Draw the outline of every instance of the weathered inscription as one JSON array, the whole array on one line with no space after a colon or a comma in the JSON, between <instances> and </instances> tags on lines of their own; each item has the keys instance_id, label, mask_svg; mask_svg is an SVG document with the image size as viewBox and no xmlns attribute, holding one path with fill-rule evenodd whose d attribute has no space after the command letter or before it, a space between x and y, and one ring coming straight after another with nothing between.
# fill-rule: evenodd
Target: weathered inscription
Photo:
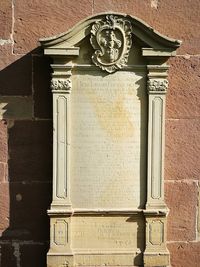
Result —
<instances>
[{"instance_id":1,"label":"weathered inscription","mask_svg":"<svg viewBox=\"0 0 200 267\"><path fill-rule=\"evenodd\" d=\"M71 148L71 181L72 202L75 207L86 208L129 208L138 207L144 203L145 186L143 186L145 174L145 153L144 149L145 145L145 133L144 128L146 124L145 111L145 88L143 76L128 72L120 72L105 76L97 75L96 71L89 74L83 73L74 75L72 95L72 122L71 129L72 133ZM140 109L143 104L143 110Z\"/></svg>"},{"instance_id":2,"label":"weathered inscription","mask_svg":"<svg viewBox=\"0 0 200 267\"><path fill-rule=\"evenodd\" d=\"M143 222L141 218L138 218L137 222L129 221L131 219L128 217L75 217L73 220L73 224L72 235L74 238L74 246L80 248L85 249L89 248L98 250L113 249L117 249L121 250L126 249L132 250L143 249L143 235L144 227Z\"/></svg>"}]
</instances>

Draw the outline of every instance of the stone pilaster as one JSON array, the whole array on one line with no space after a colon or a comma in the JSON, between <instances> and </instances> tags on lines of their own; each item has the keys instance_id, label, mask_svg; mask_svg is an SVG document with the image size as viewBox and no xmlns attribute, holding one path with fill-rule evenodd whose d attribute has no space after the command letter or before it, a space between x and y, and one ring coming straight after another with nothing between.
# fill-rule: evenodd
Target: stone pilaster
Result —
<instances>
[{"instance_id":1,"label":"stone pilaster","mask_svg":"<svg viewBox=\"0 0 200 267\"><path fill-rule=\"evenodd\" d=\"M52 73L51 88L53 96L53 193L51 206L48 212L50 219L50 248L47 255L47 266L69 267L74 265L74 260L71 242L71 226L72 206L70 196L70 120L70 95L72 88L72 83L71 79L72 71L72 66L67 63L71 58L79 54L79 48L70 48L68 49L45 49L45 54L50 55L53 59L53 63L51 66L53 71Z\"/></svg>"},{"instance_id":2,"label":"stone pilaster","mask_svg":"<svg viewBox=\"0 0 200 267\"><path fill-rule=\"evenodd\" d=\"M146 221L146 248L144 254L144 266L165 266L169 265L169 253L166 247L166 218L168 210L164 200L164 164L165 126L165 98L168 86L167 75L168 66L147 65L148 73L148 77L147 86L149 103L148 104L149 108L148 113L148 148L147 183L147 198L146 209L144 213Z\"/></svg>"},{"instance_id":3,"label":"stone pilaster","mask_svg":"<svg viewBox=\"0 0 200 267\"><path fill-rule=\"evenodd\" d=\"M52 64L53 71L51 85L53 96L53 145L54 149L53 154L53 198L51 208L48 212L50 219L51 228L50 231L50 248L47 257L48 266L55 265L55 263L60 267L73 265L73 256L71 248L71 217L72 211L71 211L70 188L70 165L69 161L70 157L70 93L72 88L71 75L71 68L69 67L56 64ZM65 259L64 255L68 256Z\"/></svg>"},{"instance_id":4,"label":"stone pilaster","mask_svg":"<svg viewBox=\"0 0 200 267\"><path fill-rule=\"evenodd\" d=\"M70 192L70 188L69 190L70 182L70 162L69 164L70 154L70 94L72 86L71 78L71 69L65 66L57 65L52 65L54 72L52 76L51 87L53 95L53 141L54 145L53 162L53 200L51 205L51 209L71 209Z\"/></svg>"},{"instance_id":5,"label":"stone pilaster","mask_svg":"<svg viewBox=\"0 0 200 267\"><path fill-rule=\"evenodd\" d=\"M148 160L147 185L147 200L146 209L161 209L166 208L164 201L164 141L165 136L164 132L165 118L165 98L168 86L167 75L166 71L168 67L157 66L153 66L152 65L148 66L148 76L147 86L148 94L148 103L149 107L148 112Z\"/></svg>"}]
</instances>

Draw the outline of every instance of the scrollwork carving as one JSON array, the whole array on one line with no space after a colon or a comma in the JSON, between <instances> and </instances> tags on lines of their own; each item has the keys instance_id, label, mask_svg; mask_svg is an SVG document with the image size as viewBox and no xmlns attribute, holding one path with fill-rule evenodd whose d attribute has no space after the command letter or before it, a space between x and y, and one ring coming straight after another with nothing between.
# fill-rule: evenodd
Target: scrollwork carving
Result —
<instances>
[{"instance_id":1,"label":"scrollwork carving","mask_svg":"<svg viewBox=\"0 0 200 267\"><path fill-rule=\"evenodd\" d=\"M168 87L168 81L166 80L149 80L148 83L148 90L153 92L158 91L166 92Z\"/></svg>"},{"instance_id":2,"label":"scrollwork carving","mask_svg":"<svg viewBox=\"0 0 200 267\"><path fill-rule=\"evenodd\" d=\"M128 20L123 17L120 17L112 15L107 15L105 20L99 21L93 24L91 31L91 36L90 41L94 49L96 50L92 56L93 63L98 66L102 69L110 73L122 68L127 63L130 49L132 44L132 38L131 34L132 32L132 28L131 24Z\"/></svg>"},{"instance_id":3,"label":"scrollwork carving","mask_svg":"<svg viewBox=\"0 0 200 267\"><path fill-rule=\"evenodd\" d=\"M72 86L71 80L69 79L52 79L51 82L51 89L54 90L71 90Z\"/></svg>"}]
</instances>

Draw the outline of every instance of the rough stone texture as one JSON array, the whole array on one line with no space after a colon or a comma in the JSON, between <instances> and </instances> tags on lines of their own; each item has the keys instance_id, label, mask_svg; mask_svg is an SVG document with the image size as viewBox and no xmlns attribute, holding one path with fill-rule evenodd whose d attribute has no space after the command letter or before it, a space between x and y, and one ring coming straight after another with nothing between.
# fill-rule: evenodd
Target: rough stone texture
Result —
<instances>
[{"instance_id":1,"label":"rough stone texture","mask_svg":"<svg viewBox=\"0 0 200 267\"><path fill-rule=\"evenodd\" d=\"M0 39L9 39L12 29L12 0L1 0L0 3L0 26L1 24L0 31Z\"/></svg>"},{"instance_id":2,"label":"rough stone texture","mask_svg":"<svg viewBox=\"0 0 200 267\"><path fill-rule=\"evenodd\" d=\"M190 54L199 54L200 50L199 46L200 30L199 16L198 13L200 8L200 4L199 0L187 1L189 0L181 0L177 1L171 0L165 1L163 0L159 1L158 8L151 7L152 1L140 0L94 0L94 14L100 12L111 10L125 13L136 16L144 21L161 33L173 38L179 39L183 41L183 43L178 53L181 54L187 53Z\"/></svg>"},{"instance_id":3,"label":"rough stone texture","mask_svg":"<svg viewBox=\"0 0 200 267\"><path fill-rule=\"evenodd\" d=\"M199 91L200 83L200 75L199 71L200 67L200 57L176 57L169 61L170 66L169 75L169 88L167 98L167 115L166 113L167 118L195 118L200 117L200 89Z\"/></svg>"},{"instance_id":4,"label":"rough stone texture","mask_svg":"<svg viewBox=\"0 0 200 267\"><path fill-rule=\"evenodd\" d=\"M0 182L4 182L7 178L7 164L2 162L0 162Z\"/></svg>"},{"instance_id":5,"label":"rough stone texture","mask_svg":"<svg viewBox=\"0 0 200 267\"><path fill-rule=\"evenodd\" d=\"M22 245L20 248L20 252L22 256L21 259L21 266L23 267L27 267L27 262L29 262L29 267L42 267L46 266L46 258L45 256L48 250L48 246L45 244L28 244L26 245ZM30 260L31 258L31 262Z\"/></svg>"},{"instance_id":6,"label":"rough stone texture","mask_svg":"<svg viewBox=\"0 0 200 267\"><path fill-rule=\"evenodd\" d=\"M168 244L168 248L171 254L171 266L174 267L199 267L200 259L200 242L184 243L180 243L182 242L178 243Z\"/></svg>"},{"instance_id":7,"label":"rough stone texture","mask_svg":"<svg viewBox=\"0 0 200 267\"><path fill-rule=\"evenodd\" d=\"M16 19L14 31L15 49L13 50L17 53L23 53L29 51L34 48L38 45L38 39L42 37L46 37L64 32L82 19L92 14L92 0L70 1L72 0L56 0L58 1L50 0L38 0L30 1L22 0L20 1L16 1L15 6L15 19Z\"/></svg>"},{"instance_id":8,"label":"rough stone texture","mask_svg":"<svg viewBox=\"0 0 200 267\"><path fill-rule=\"evenodd\" d=\"M0 55L1 53L0 62L0 69L1 71L11 63L15 60L12 61L10 58L10 57L12 54L12 45L10 44L3 44L5 45L0 45Z\"/></svg>"},{"instance_id":9,"label":"rough stone texture","mask_svg":"<svg viewBox=\"0 0 200 267\"><path fill-rule=\"evenodd\" d=\"M173 180L180 179L199 179L200 177L199 172L200 174L200 133L199 135L200 127L200 119L182 119L178 120L166 120L166 139L165 162L165 179L169 179Z\"/></svg>"},{"instance_id":10,"label":"rough stone texture","mask_svg":"<svg viewBox=\"0 0 200 267\"><path fill-rule=\"evenodd\" d=\"M0 91L0 95L30 95L32 90L31 80L32 78L31 60L31 56L30 55L22 56L23 57L17 56L12 54L12 49L11 45L3 45L5 46L0 46L0 56L1 54L0 61L0 86L1 84Z\"/></svg>"},{"instance_id":11,"label":"rough stone texture","mask_svg":"<svg viewBox=\"0 0 200 267\"><path fill-rule=\"evenodd\" d=\"M48 230L49 219L46 212L50 205L51 197L51 183L24 183L19 182L15 183L10 183L10 217L9 228L2 234L6 237L12 237L12 239L25 240L34 240L36 241L45 240L45 241L49 239L49 228Z\"/></svg>"},{"instance_id":12,"label":"rough stone texture","mask_svg":"<svg viewBox=\"0 0 200 267\"><path fill-rule=\"evenodd\" d=\"M32 98L30 97L23 97L19 96L15 97L11 96L7 97L3 96L1 97L0 95L0 119L32 119L32 105L33 107Z\"/></svg>"},{"instance_id":13,"label":"rough stone texture","mask_svg":"<svg viewBox=\"0 0 200 267\"><path fill-rule=\"evenodd\" d=\"M180 55L186 53L191 54L200 53L198 42L200 35L200 28L198 12L200 6L200 2L197 0L192 0L192 9L191 6L191 2L186 0L178 1L168 0L170 1L159 1L158 9L151 7L151 1L141 0L94 0L94 7L91 0L77 1L66 1L60 0L56 2L52 0L48 1L43 0L29 1L24 0L15 2L15 18L16 18L14 30L15 48L15 53L24 53L38 46L38 38L53 35L64 32L74 25L77 22L87 16L101 12L113 10L130 14L142 19L162 33L169 36L183 40L183 44L179 51Z\"/></svg>"},{"instance_id":14,"label":"rough stone texture","mask_svg":"<svg viewBox=\"0 0 200 267\"><path fill-rule=\"evenodd\" d=\"M197 185L199 185L198 190L198 203L197 214L198 212L197 217L197 237L200 242L200 183Z\"/></svg>"},{"instance_id":15,"label":"rough stone texture","mask_svg":"<svg viewBox=\"0 0 200 267\"><path fill-rule=\"evenodd\" d=\"M168 217L168 230L167 239L170 241L188 241L195 240L196 236L195 226L196 224L196 219L197 199L198 193L197 186L195 182L165 182L165 194L166 202L170 210Z\"/></svg>"},{"instance_id":16,"label":"rough stone texture","mask_svg":"<svg viewBox=\"0 0 200 267\"><path fill-rule=\"evenodd\" d=\"M11 243L12 242L7 242L5 243L0 243L0 266L3 267L11 267L16 266L16 257L14 255L14 248Z\"/></svg>"},{"instance_id":17,"label":"rough stone texture","mask_svg":"<svg viewBox=\"0 0 200 267\"><path fill-rule=\"evenodd\" d=\"M8 158L8 149L7 144L8 140L7 131L7 126L5 121L0 121L0 162L2 162L6 163Z\"/></svg>"},{"instance_id":18,"label":"rough stone texture","mask_svg":"<svg viewBox=\"0 0 200 267\"><path fill-rule=\"evenodd\" d=\"M9 132L9 171L10 181L51 181L52 175L52 121L16 121L14 125Z\"/></svg>"},{"instance_id":19,"label":"rough stone texture","mask_svg":"<svg viewBox=\"0 0 200 267\"><path fill-rule=\"evenodd\" d=\"M34 57L33 58L33 80L34 100L34 116L38 118L52 118L52 94L50 88L50 83L51 77L50 75L52 71L50 68L51 60L47 57L40 57L36 56Z\"/></svg>"},{"instance_id":20,"label":"rough stone texture","mask_svg":"<svg viewBox=\"0 0 200 267\"><path fill-rule=\"evenodd\" d=\"M1 191L0 198L0 228L1 232L5 230L9 225L9 206L10 202L9 195L9 184L7 183L0 183L0 193Z\"/></svg>"}]
</instances>

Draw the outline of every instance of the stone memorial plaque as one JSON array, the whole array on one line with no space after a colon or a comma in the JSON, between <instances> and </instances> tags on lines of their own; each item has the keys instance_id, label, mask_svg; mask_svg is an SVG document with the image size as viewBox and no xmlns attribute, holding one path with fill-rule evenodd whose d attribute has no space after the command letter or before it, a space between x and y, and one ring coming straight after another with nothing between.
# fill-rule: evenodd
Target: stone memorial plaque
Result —
<instances>
[{"instance_id":1,"label":"stone memorial plaque","mask_svg":"<svg viewBox=\"0 0 200 267\"><path fill-rule=\"evenodd\" d=\"M71 94L71 173L71 200L75 208L133 208L144 207L145 202L146 182L146 140L147 136L146 117L146 101L145 78L144 73L135 73L127 71L116 72L107 76L101 71L90 71L89 73L84 71L79 71L74 73L73 80L73 90Z\"/></svg>"},{"instance_id":2,"label":"stone memorial plaque","mask_svg":"<svg viewBox=\"0 0 200 267\"><path fill-rule=\"evenodd\" d=\"M49 213L51 224L51 243L47 258L47 267L96 266L169 266L169 253L166 247L166 218L168 210L164 201L164 139L165 97L168 85L166 60L171 56L175 55L176 48L180 46L180 41L170 39L159 34L139 19L124 14L109 13L92 16L77 24L72 30L57 36L41 40L45 54L53 58L51 87L53 94L53 129L54 133L53 176L53 199Z\"/></svg>"},{"instance_id":3,"label":"stone memorial plaque","mask_svg":"<svg viewBox=\"0 0 200 267\"><path fill-rule=\"evenodd\" d=\"M133 251L137 251L138 243L142 248L143 244L144 230L143 222L141 218L137 218L137 221L132 220L129 216L122 216L118 217L114 216L103 216L99 217L95 216L86 217L80 216L82 217L73 217L74 221L72 229L72 235L74 242L73 244L76 248L84 250L88 249L94 251L98 251L100 250L106 252L115 250L118 251L124 250L133 253Z\"/></svg>"}]
</instances>

